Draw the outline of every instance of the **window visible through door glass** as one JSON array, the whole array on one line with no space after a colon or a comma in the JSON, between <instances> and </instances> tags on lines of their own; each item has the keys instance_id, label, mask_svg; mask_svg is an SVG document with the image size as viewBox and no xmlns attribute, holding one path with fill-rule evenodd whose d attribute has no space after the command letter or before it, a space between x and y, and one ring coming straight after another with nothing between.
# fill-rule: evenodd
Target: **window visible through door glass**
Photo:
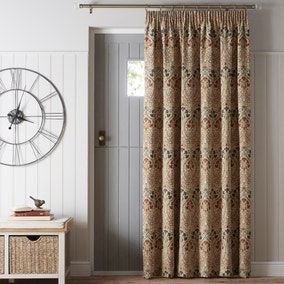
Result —
<instances>
[{"instance_id":1,"label":"window visible through door glass","mask_svg":"<svg viewBox=\"0 0 284 284\"><path fill-rule=\"evenodd\" d=\"M127 95L130 97L140 97L144 96L144 61L142 60L130 60L128 61L127 72Z\"/></svg>"}]
</instances>

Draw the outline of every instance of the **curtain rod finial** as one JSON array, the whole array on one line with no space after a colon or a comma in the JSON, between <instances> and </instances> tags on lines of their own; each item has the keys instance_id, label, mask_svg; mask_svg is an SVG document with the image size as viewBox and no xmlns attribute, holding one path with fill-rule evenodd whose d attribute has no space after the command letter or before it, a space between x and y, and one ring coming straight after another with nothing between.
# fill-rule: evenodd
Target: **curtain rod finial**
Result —
<instances>
[{"instance_id":1,"label":"curtain rod finial","mask_svg":"<svg viewBox=\"0 0 284 284\"><path fill-rule=\"evenodd\" d=\"M74 9L78 10L80 8L80 4L77 2L72 3L74 4Z\"/></svg>"},{"instance_id":2,"label":"curtain rod finial","mask_svg":"<svg viewBox=\"0 0 284 284\"><path fill-rule=\"evenodd\" d=\"M262 3L258 3L256 4L255 5L255 9L257 10L261 10L262 8Z\"/></svg>"}]
</instances>

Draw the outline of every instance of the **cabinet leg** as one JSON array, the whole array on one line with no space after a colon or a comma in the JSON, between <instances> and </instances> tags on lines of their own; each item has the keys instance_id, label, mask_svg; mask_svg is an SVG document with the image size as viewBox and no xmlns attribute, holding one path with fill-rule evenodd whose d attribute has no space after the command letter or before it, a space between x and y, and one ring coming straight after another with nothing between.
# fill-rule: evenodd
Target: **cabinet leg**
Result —
<instances>
[{"instance_id":1,"label":"cabinet leg","mask_svg":"<svg viewBox=\"0 0 284 284\"><path fill-rule=\"evenodd\" d=\"M65 235L64 233L60 233L59 236L59 275L58 284L65 284Z\"/></svg>"},{"instance_id":2,"label":"cabinet leg","mask_svg":"<svg viewBox=\"0 0 284 284\"><path fill-rule=\"evenodd\" d=\"M65 276L61 276L61 274L58 279L58 284L65 284Z\"/></svg>"}]
</instances>

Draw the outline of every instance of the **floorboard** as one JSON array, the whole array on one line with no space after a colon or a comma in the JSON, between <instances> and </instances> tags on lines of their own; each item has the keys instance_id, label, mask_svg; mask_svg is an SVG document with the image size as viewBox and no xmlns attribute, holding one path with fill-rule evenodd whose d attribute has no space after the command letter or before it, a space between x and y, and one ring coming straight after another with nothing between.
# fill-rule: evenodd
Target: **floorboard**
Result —
<instances>
[{"instance_id":1,"label":"floorboard","mask_svg":"<svg viewBox=\"0 0 284 284\"><path fill-rule=\"evenodd\" d=\"M226 283L254 284L265 284L263 283L271 284L275 284L284 283L284 278L260 278L238 279L228 279L224 278L214 279L160 279L162 278L147 280L139 276L113 276L111 277L103 277L81 278L77 278L69 279L65 284L162 284L166 283L169 284L173 283L182 284L193 284ZM57 284L57 280L16 280L15 284ZM9 282L6 280L0 280L0 284L6 284Z\"/></svg>"}]
</instances>

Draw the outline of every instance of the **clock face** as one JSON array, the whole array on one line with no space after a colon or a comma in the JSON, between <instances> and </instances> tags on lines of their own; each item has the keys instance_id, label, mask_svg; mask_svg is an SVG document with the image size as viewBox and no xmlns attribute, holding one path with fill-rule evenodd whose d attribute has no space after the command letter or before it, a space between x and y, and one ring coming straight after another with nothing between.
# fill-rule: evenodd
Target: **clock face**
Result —
<instances>
[{"instance_id":1,"label":"clock face","mask_svg":"<svg viewBox=\"0 0 284 284\"><path fill-rule=\"evenodd\" d=\"M65 126L65 108L63 100L59 92L53 83L44 76L34 71L23 68L9 68L0 70L0 164L12 166L20 166L30 164L41 160L54 150L62 138Z\"/></svg>"}]
</instances>

